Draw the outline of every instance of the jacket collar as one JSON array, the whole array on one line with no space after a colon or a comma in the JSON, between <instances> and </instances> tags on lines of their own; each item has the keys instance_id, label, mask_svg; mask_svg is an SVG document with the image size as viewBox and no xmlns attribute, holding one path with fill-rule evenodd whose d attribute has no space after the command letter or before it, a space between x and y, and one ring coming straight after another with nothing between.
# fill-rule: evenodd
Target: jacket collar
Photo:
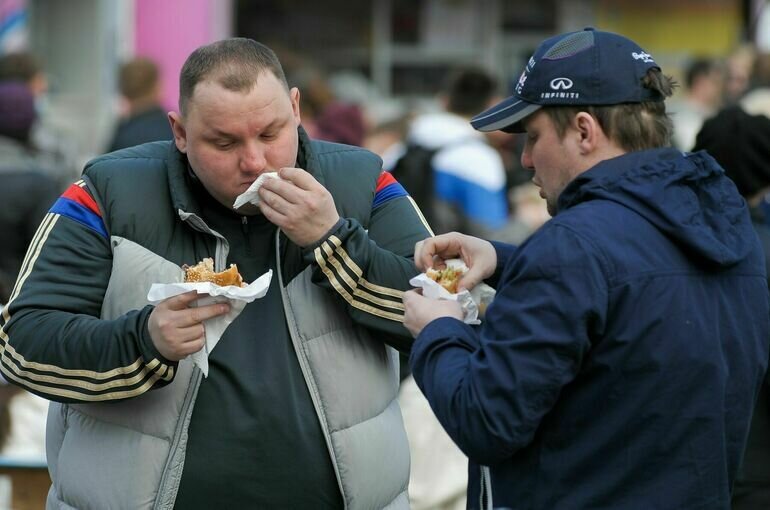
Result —
<instances>
[{"instance_id":1,"label":"jacket collar","mask_svg":"<svg viewBox=\"0 0 770 510\"><path fill-rule=\"evenodd\" d=\"M681 160L683 156L682 152L676 149L668 147L629 152L620 156L603 161L578 176L568 184L559 197L558 202L558 210L563 211L583 201L594 188L615 188L632 174L638 172L642 168L647 168L651 166L665 166L667 161Z\"/></svg>"},{"instance_id":2,"label":"jacket collar","mask_svg":"<svg viewBox=\"0 0 770 510\"><path fill-rule=\"evenodd\" d=\"M185 155L178 150L173 140L169 145L169 151L167 159L167 169L169 189L173 206L175 211L199 214L200 208L192 190L193 189L195 176L189 168L189 164Z\"/></svg>"},{"instance_id":3,"label":"jacket collar","mask_svg":"<svg viewBox=\"0 0 770 510\"><path fill-rule=\"evenodd\" d=\"M318 161L317 155L312 142L309 136L302 126L298 127L299 143L297 161L297 166L305 170L313 176L320 184L325 185L325 177Z\"/></svg>"}]
</instances>

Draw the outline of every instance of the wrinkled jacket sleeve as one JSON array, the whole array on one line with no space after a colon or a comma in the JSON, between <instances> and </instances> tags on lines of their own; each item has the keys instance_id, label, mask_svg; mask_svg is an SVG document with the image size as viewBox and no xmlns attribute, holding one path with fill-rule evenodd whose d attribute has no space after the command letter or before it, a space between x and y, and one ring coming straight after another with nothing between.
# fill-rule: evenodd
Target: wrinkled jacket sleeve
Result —
<instances>
[{"instance_id":1,"label":"wrinkled jacket sleeve","mask_svg":"<svg viewBox=\"0 0 770 510\"><path fill-rule=\"evenodd\" d=\"M355 219L343 217L323 240L305 250L305 258L314 265L314 282L336 292L344 301L353 319L358 323L383 333L382 339L401 351L408 352L412 343L411 337L403 325L404 307L402 301L403 291L410 288L409 279L418 273L413 261L414 246L417 242L433 235L415 203L389 174L384 173L380 180L380 188L372 205L372 213L367 230Z\"/></svg>"},{"instance_id":2,"label":"wrinkled jacket sleeve","mask_svg":"<svg viewBox=\"0 0 770 510\"><path fill-rule=\"evenodd\" d=\"M498 285L503 271L515 254L517 250L517 246L501 242L491 241L496 253L497 259L497 266L492 276L487 279L486 283L496 288Z\"/></svg>"},{"instance_id":3,"label":"wrinkled jacket sleeve","mask_svg":"<svg viewBox=\"0 0 770 510\"><path fill-rule=\"evenodd\" d=\"M102 301L111 275L112 257L108 233L93 194L82 180L69 187L46 214L31 243L9 303L3 310L0 325L1 371L7 380L47 399L62 402L88 402L123 399L139 395L154 387L165 385L173 379L176 365L164 359L154 348L146 326L151 306L132 311L114 320L100 320Z\"/></svg>"},{"instance_id":4,"label":"wrinkled jacket sleeve","mask_svg":"<svg viewBox=\"0 0 770 510\"><path fill-rule=\"evenodd\" d=\"M442 318L429 323L415 341L410 362L416 381L426 396L437 417L452 438L470 459L484 465L491 465L508 458L531 441L543 417L554 405L562 388L575 377L589 348L592 336L602 329L606 318L607 291L604 274L588 243L565 229L551 228L536 234L516 256L505 270L494 301L488 308L484 324L477 329L452 318Z\"/></svg>"}]
</instances>

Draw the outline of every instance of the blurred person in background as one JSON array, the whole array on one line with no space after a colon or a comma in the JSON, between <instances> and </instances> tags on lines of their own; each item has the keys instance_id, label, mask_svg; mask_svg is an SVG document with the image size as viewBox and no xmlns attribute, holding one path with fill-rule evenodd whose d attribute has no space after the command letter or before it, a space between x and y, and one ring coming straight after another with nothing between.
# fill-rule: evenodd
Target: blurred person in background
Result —
<instances>
[{"instance_id":1,"label":"blurred person in background","mask_svg":"<svg viewBox=\"0 0 770 510\"><path fill-rule=\"evenodd\" d=\"M25 84L33 96L36 114L36 118L29 135L29 144L37 150L39 159L49 160L46 165L53 173L52 175L63 189L79 174L78 163L78 148L64 126L67 120L56 118L48 110L50 89L48 77L39 58L30 52L13 52L0 55L0 81L17 81Z\"/></svg>"},{"instance_id":2,"label":"blurred person in background","mask_svg":"<svg viewBox=\"0 0 770 510\"><path fill-rule=\"evenodd\" d=\"M406 153L393 169L393 174L404 186L420 207L433 230L438 233L457 231L479 235L490 235L506 226L509 211L506 194L506 172L501 156L489 143L484 134L474 130L469 123L471 117L491 104L497 93L497 82L488 72L477 68L459 68L450 73L440 98L442 111L425 113L415 117L408 135Z\"/></svg>"},{"instance_id":3,"label":"blurred person in background","mask_svg":"<svg viewBox=\"0 0 770 510\"><path fill-rule=\"evenodd\" d=\"M311 138L318 139L318 133L316 121L326 106L334 102L335 96L327 80L326 76L317 65L311 62L304 56L282 48L275 51L281 55L286 73L287 81L302 90L300 105L302 113L302 123L303 127Z\"/></svg>"},{"instance_id":4,"label":"blurred person in background","mask_svg":"<svg viewBox=\"0 0 770 510\"><path fill-rule=\"evenodd\" d=\"M725 70L723 100L724 104L729 105L736 103L744 95L751 85L751 78L754 61L756 57L756 48L752 45L747 44L738 47L727 56L725 60Z\"/></svg>"},{"instance_id":5,"label":"blurred person in background","mask_svg":"<svg viewBox=\"0 0 770 510\"><path fill-rule=\"evenodd\" d=\"M770 118L770 53L766 52L755 52L753 56L750 81L750 86L743 96L739 99L737 103L743 111L750 115L762 115ZM770 202L766 196L764 200L760 202L759 207L764 210L765 214L770 215Z\"/></svg>"},{"instance_id":6,"label":"blurred person in background","mask_svg":"<svg viewBox=\"0 0 770 510\"><path fill-rule=\"evenodd\" d=\"M31 146L30 133L36 118L33 94L26 84L16 81L0 82L0 231L2 235L2 247L0 251L0 276L2 292L0 303L6 303L30 242L33 238L39 224L61 190L56 180L50 176L55 172L47 166L51 161L39 157L39 153Z\"/></svg>"},{"instance_id":7,"label":"blurred person in background","mask_svg":"<svg viewBox=\"0 0 770 510\"><path fill-rule=\"evenodd\" d=\"M159 69L154 61L145 57L139 57L128 61L121 65L118 74L118 85L124 104L123 109L123 116L116 128L108 147L109 152L153 141L171 140L173 137L167 113L162 107L160 102L161 86Z\"/></svg>"},{"instance_id":8,"label":"blurred person in background","mask_svg":"<svg viewBox=\"0 0 770 510\"><path fill-rule=\"evenodd\" d=\"M16 81L0 81L0 231L3 241L0 250L0 311L9 299L26 252L42 219L61 191L58 183L51 175L54 171L45 168L49 161L40 158L38 152L31 146L30 135L36 116L33 93L26 83ZM0 455L20 460L45 460L45 430L47 401L15 386L8 386L4 380L0 380Z\"/></svg>"},{"instance_id":9,"label":"blurred person in background","mask_svg":"<svg viewBox=\"0 0 770 510\"><path fill-rule=\"evenodd\" d=\"M744 111L751 115L764 115L770 117L770 53L763 53L756 53L753 63L750 82L750 87L740 99L739 104Z\"/></svg>"},{"instance_id":10,"label":"blurred person in background","mask_svg":"<svg viewBox=\"0 0 770 510\"><path fill-rule=\"evenodd\" d=\"M695 142L695 138L704 121L715 113L721 105L724 88L724 72L721 64L716 58L695 58L687 67L685 75L685 86L682 98L671 102L669 110L674 126L673 142L676 147L685 151L691 150Z\"/></svg>"},{"instance_id":11,"label":"blurred person in background","mask_svg":"<svg viewBox=\"0 0 770 510\"><path fill-rule=\"evenodd\" d=\"M44 96L48 90L48 80L43 70L42 64L38 58L32 54L27 52L13 52L0 55L0 81L6 81L11 80L24 82L27 86L35 99L38 100Z\"/></svg>"},{"instance_id":12,"label":"blurred person in background","mask_svg":"<svg viewBox=\"0 0 770 510\"><path fill-rule=\"evenodd\" d=\"M428 300L415 291L404 293L405 324L416 337L410 360L415 379L443 426L469 458L469 508L526 507L530 509L728 509L757 394L767 366L770 343L770 314L764 254L752 226L748 208L720 166L704 152L684 153L670 146L672 126L664 105L674 86L649 53L624 36L589 28L545 39L528 62L513 96L471 120L476 129L527 133L521 165L530 168L553 217L518 248L455 233L426 239L415 247L415 263L423 270L460 256L470 269L459 281L460 288L470 288L484 279L498 290L479 329L466 325L457 302Z\"/></svg>"},{"instance_id":13,"label":"blurred person in background","mask_svg":"<svg viewBox=\"0 0 770 510\"><path fill-rule=\"evenodd\" d=\"M750 115L737 105L723 110L711 119L706 121L697 137L695 150L707 150L725 170L726 175L733 180L739 192L746 200L750 208L752 223L764 250L767 271L770 275L770 226L765 209L761 206L770 189L770 118L764 115ZM766 374L764 381L760 388L753 416L745 453L733 488L732 510L757 510L770 508L770 374Z\"/></svg>"},{"instance_id":14,"label":"blurred person in background","mask_svg":"<svg viewBox=\"0 0 770 510\"><path fill-rule=\"evenodd\" d=\"M362 110L359 105L337 101L327 105L316 119L316 126L317 139L322 140L356 146L362 146L367 130L367 124Z\"/></svg>"},{"instance_id":15,"label":"blurred person in background","mask_svg":"<svg viewBox=\"0 0 770 510\"><path fill-rule=\"evenodd\" d=\"M303 115L303 126L311 137L315 139L357 146L362 146L368 130L368 126L363 111L359 105L351 102L340 100L329 85L327 77L322 71L299 56L293 55L293 68L288 74L290 81L306 92L302 95L301 104ZM303 112L308 112L306 117Z\"/></svg>"},{"instance_id":16,"label":"blurred person in background","mask_svg":"<svg viewBox=\"0 0 770 510\"><path fill-rule=\"evenodd\" d=\"M387 171L392 172L398 161L404 153L406 149L406 140L407 134L412 118L412 114L405 114L392 119L387 120L377 124L368 130L363 142L363 147L373 152L382 158L383 162L383 168Z\"/></svg>"},{"instance_id":17,"label":"blurred person in background","mask_svg":"<svg viewBox=\"0 0 770 510\"><path fill-rule=\"evenodd\" d=\"M412 341L404 327L401 294L416 271L411 256L415 242L430 234L402 187L382 167L378 156L356 147L311 140L301 126L300 91L288 85L276 53L256 41L234 37L195 49L180 72L179 112L170 112L174 141L149 143L104 155L86 165L82 179L67 189L42 222L18 288L1 316L4 377L50 400L46 443L52 484L48 498L49 508L298 508L333 509L408 508L409 449L397 401L398 379L397 354L389 345L408 352ZM247 283L270 270L274 273L266 297L245 306L208 356L208 378L187 357L205 347L205 321L228 312L228 304L192 305L201 297L192 291L149 306L146 295L152 284L183 281L182 265L194 263L211 256L218 271L234 263ZM233 209L234 200L266 172L278 172L280 178L267 179L259 190L260 202Z\"/></svg>"}]
</instances>

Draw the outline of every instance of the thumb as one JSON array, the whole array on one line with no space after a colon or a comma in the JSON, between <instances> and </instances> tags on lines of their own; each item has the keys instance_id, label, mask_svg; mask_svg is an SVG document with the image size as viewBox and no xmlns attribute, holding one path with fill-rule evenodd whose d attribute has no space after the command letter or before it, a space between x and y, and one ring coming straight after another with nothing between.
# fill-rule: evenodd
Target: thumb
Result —
<instances>
[{"instance_id":1,"label":"thumb","mask_svg":"<svg viewBox=\"0 0 770 510\"><path fill-rule=\"evenodd\" d=\"M475 271L472 267L460 277L458 284L458 290L463 290L465 289L470 290L473 288L483 280L483 275L479 269L475 269Z\"/></svg>"}]
</instances>

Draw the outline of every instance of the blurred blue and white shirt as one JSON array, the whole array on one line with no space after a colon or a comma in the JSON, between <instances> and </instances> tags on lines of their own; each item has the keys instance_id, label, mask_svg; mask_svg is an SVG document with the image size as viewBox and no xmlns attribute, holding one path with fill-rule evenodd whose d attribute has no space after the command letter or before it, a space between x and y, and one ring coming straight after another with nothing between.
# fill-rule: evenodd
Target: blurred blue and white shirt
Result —
<instances>
[{"instance_id":1,"label":"blurred blue and white shirt","mask_svg":"<svg viewBox=\"0 0 770 510\"><path fill-rule=\"evenodd\" d=\"M506 175L502 159L498 152L487 143L484 134L473 129L467 119L451 113L441 112L427 114L417 117L413 123L409 136L409 141L430 149L439 148L432 161L434 173L435 197L455 206L472 222L492 230L502 228L508 220L508 205L506 195Z\"/></svg>"}]
</instances>

